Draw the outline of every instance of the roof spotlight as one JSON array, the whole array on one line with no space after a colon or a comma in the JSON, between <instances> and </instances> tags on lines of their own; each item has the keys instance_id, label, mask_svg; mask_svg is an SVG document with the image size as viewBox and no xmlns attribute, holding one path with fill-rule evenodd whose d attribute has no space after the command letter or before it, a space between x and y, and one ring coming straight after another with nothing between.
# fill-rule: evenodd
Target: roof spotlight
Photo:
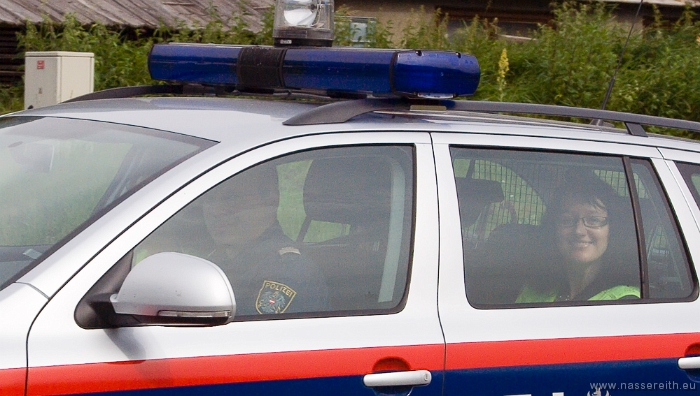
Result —
<instances>
[{"instance_id":1,"label":"roof spotlight","mask_svg":"<svg viewBox=\"0 0 700 396\"><path fill-rule=\"evenodd\" d=\"M333 0L276 0L276 7L273 33L274 45L280 47L301 46L331 47L333 39L333 21L334 5Z\"/></svg>"}]
</instances>

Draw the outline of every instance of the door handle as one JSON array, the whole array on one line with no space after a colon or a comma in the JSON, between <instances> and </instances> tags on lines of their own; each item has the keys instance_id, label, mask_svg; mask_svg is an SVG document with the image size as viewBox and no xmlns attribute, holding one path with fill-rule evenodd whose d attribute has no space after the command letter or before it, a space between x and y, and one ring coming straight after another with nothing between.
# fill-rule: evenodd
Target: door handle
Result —
<instances>
[{"instance_id":1,"label":"door handle","mask_svg":"<svg viewBox=\"0 0 700 396\"><path fill-rule=\"evenodd\" d=\"M430 384L432 377L430 371L426 370L416 370L414 371L405 371L368 374L364 376L363 381L364 385L368 387L410 386L421 386Z\"/></svg>"},{"instance_id":2,"label":"door handle","mask_svg":"<svg viewBox=\"0 0 700 396\"><path fill-rule=\"evenodd\" d=\"M700 369L700 356L694 356L690 357L687 357L679 358L678 363L679 368L686 370Z\"/></svg>"}]
</instances>

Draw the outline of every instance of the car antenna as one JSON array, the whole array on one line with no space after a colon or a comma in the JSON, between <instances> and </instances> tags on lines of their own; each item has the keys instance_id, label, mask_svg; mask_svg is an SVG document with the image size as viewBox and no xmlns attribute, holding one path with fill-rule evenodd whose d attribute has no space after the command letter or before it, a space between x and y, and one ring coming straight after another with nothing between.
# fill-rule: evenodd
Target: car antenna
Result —
<instances>
[{"instance_id":1,"label":"car antenna","mask_svg":"<svg viewBox=\"0 0 700 396\"><path fill-rule=\"evenodd\" d=\"M636 13L629 31L627 38L619 57L617 66L611 79L608 86L601 108L601 110L605 110L606 106L611 94L616 78L618 72L622 63L624 54L628 44L641 10L644 0L640 0L639 6ZM598 125L602 124L602 120L596 120Z\"/></svg>"}]
</instances>

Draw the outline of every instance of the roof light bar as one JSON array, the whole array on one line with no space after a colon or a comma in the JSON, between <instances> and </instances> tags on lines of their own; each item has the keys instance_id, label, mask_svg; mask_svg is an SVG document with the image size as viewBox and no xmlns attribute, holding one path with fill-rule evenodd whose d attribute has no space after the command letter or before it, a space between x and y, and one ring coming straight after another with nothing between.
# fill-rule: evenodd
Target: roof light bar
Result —
<instances>
[{"instance_id":1,"label":"roof light bar","mask_svg":"<svg viewBox=\"0 0 700 396\"><path fill-rule=\"evenodd\" d=\"M371 94L375 96L400 96L434 98L450 98L458 96L472 95L478 87L481 72L475 56L446 51L392 50L346 48L288 48L199 44L160 44L154 45L149 56L149 70L153 79L169 81L233 86L240 91L252 91L284 89L333 93Z\"/></svg>"}]
</instances>

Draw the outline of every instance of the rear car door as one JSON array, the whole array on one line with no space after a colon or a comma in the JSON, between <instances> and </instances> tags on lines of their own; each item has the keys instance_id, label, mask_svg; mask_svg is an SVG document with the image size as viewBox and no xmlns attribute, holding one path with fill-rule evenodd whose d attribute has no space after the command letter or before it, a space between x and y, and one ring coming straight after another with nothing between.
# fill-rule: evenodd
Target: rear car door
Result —
<instances>
[{"instance_id":1,"label":"rear car door","mask_svg":"<svg viewBox=\"0 0 700 396\"><path fill-rule=\"evenodd\" d=\"M432 150L428 134L366 133L307 137L271 144L233 158L186 185L140 219L105 248L56 294L37 318L29 334L28 394L163 391L169 394L202 393L368 394L441 394L444 344L437 313L437 207ZM115 326L98 308L101 296L116 294L129 271L158 254L172 252L217 263L232 285L238 308L232 323L210 327L183 327L134 324ZM262 218L271 214L274 221L259 230ZM244 179L254 187L239 188ZM235 216L228 219L232 207L237 207ZM258 243L264 236L272 239Z\"/></svg>"},{"instance_id":2,"label":"rear car door","mask_svg":"<svg viewBox=\"0 0 700 396\"><path fill-rule=\"evenodd\" d=\"M447 345L445 394L520 395L609 395L642 390L656 394L681 394L698 389L694 371L679 368L679 359L697 354L700 338L696 278L691 259L699 257L698 244L684 242L700 240L697 227L682 192L657 148L618 144L546 138L435 134L441 221L441 255L439 308ZM584 194L593 190L599 191L582 201L572 197L576 190ZM597 255L586 255L596 248Z\"/></svg>"}]
</instances>

